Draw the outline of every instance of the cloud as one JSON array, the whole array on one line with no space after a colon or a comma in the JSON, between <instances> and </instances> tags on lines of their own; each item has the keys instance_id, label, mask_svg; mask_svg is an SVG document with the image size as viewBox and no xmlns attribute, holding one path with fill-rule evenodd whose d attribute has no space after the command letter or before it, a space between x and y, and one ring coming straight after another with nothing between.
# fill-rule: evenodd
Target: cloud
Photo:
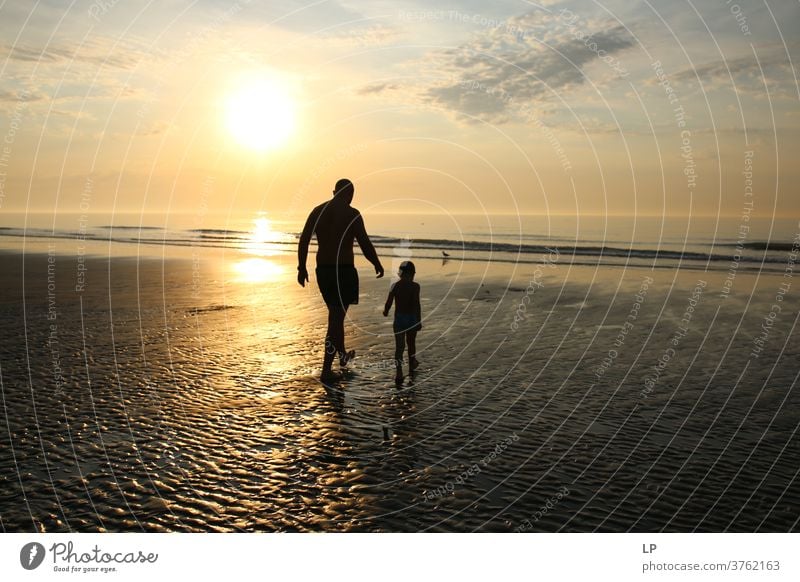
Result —
<instances>
[{"instance_id":1,"label":"cloud","mask_svg":"<svg viewBox=\"0 0 800 582\"><path fill-rule=\"evenodd\" d=\"M57 106L51 113L60 116L76 116L72 110L85 105L87 101L129 99L139 99L143 90L129 84L137 82L132 76L136 71L145 74L152 69L152 65L164 60L163 54L151 48L149 43L134 35L121 39L99 35L79 43L70 43L63 38L38 46L30 44L0 44L0 59L7 63L5 72L0 83L0 104L6 105L21 98L39 103L31 110L36 113L45 113L50 107Z\"/></svg>"},{"instance_id":2,"label":"cloud","mask_svg":"<svg viewBox=\"0 0 800 582\"><path fill-rule=\"evenodd\" d=\"M151 137L161 135L169 132L175 129L174 125L163 121L160 121L146 127L141 128L134 134L139 137Z\"/></svg>"},{"instance_id":3,"label":"cloud","mask_svg":"<svg viewBox=\"0 0 800 582\"><path fill-rule=\"evenodd\" d=\"M128 39L121 41L106 37L98 37L79 44L49 44L41 48L17 44L13 45L6 43L0 46L0 59L19 63L24 66L31 66L31 64L43 65L84 64L115 69L127 70L136 67L143 58L152 56L152 54L144 50L140 43Z\"/></svg>"},{"instance_id":4,"label":"cloud","mask_svg":"<svg viewBox=\"0 0 800 582\"><path fill-rule=\"evenodd\" d=\"M272 0L268 2L256 2L248 3L247 8L241 12L240 18L247 22L257 21L288 30L304 33L320 33L346 23L354 23L364 20L364 16L359 12L335 0L308 2L304 0Z\"/></svg>"},{"instance_id":5,"label":"cloud","mask_svg":"<svg viewBox=\"0 0 800 582\"><path fill-rule=\"evenodd\" d=\"M349 27L345 30L326 33L314 36L314 39L319 41L324 44L329 45L352 47L356 47L377 46L386 44L396 40L401 37L401 31L395 27L382 24L372 24L364 26L362 25Z\"/></svg>"},{"instance_id":6,"label":"cloud","mask_svg":"<svg viewBox=\"0 0 800 582\"><path fill-rule=\"evenodd\" d=\"M401 89L400 85L392 83L374 83L363 86L356 91L360 95L365 95L380 94Z\"/></svg>"},{"instance_id":7,"label":"cloud","mask_svg":"<svg viewBox=\"0 0 800 582\"><path fill-rule=\"evenodd\" d=\"M758 47L755 55L740 56L724 60L720 59L700 64L680 71L674 75L675 81L685 83L695 83L699 79L705 91L720 89L734 89L740 94L745 94L755 97L766 97L765 82L772 97L786 97L795 99L797 95L792 64L800 61L799 43L794 43L785 48L781 43ZM792 61L787 56L787 48Z\"/></svg>"},{"instance_id":8,"label":"cloud","mask_svg":"<svg viewBox=\"0 0 800 582\"><path fill-rule=\"evenodd\" d=\"M606 21L570 18L558 13L534 11L488 26L458 47L429 54L422 64L426 79L435 79L429 83L404 88L418 103L445 110L461 120L479 120L502 123L520 119L520 109L537 109L556 99L556 95L584 85L587 81L586 67L593 64L606 67L610 75L627 74L615 55L633 46L635 41L623 26ZM362 95L375 95L398 91L395 84L386 83L365 86L358 92Z\"/></svg>"},{"instance_id":9,"label":"cloud","mask_svg":"<svg viewBox=\"0 0 800 582\"><path fill-rule=\"evenodd\" d=\"M0 90L0 102L11 102L15 103L20 102L31 102L40 101L45 98L42 94L20 91Z\"/></svg>"}]
</instances>

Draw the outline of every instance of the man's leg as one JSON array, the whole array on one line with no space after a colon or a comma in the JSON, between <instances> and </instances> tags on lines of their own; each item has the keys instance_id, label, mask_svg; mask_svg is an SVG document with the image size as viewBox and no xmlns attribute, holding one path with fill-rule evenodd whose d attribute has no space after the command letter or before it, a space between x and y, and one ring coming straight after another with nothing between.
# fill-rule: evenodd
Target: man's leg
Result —
<instances>
[{"instance_id":1,"label":"man's leg","mask_svg":"<svg viewBox=\"0 0 800 582\"><path fill-rule=\"evenodd\" d=\"M323 374L330 372L334 358L337 352L344 353L344 321L346 313L346 307L335 305L328 305L328 327L325 342L325 351L323 363Z\"/></svg>"},{"instance_id":2,"label":"man's leg","mask_svg":"<svg viewBox=\"0 0 800 582\"><path fill-rule=\"evenodd\" d=\"M349 306L345 304L345 306L337 308L337 313L335 321L335 335L334 344L337 352L341 357L346 355L344 321L345 323L346 314Z\"/></svg>"},{"instance_id":3,"label":"man's leg","mask_svg":"<svg viewBox=\"0 0 800 582\"><path fill-rule=\"evenodd\" d=\"M340 330L336 333L340 333L341 342L337 344L337 351L339 355L340 367L346 367L349 362L355 357L355 351L347 352L346 347L344 323L349 305L345 305L343 308L343 312L340 325Z\"/></svg>"}]
</instances>

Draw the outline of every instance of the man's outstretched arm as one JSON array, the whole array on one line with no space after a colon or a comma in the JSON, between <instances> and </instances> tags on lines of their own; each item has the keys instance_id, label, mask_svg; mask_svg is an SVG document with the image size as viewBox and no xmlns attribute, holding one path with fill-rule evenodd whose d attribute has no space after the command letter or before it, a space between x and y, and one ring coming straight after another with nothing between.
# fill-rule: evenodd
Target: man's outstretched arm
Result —
<instances>
[{"instance_id":1,"label":"man's outstretched arm","mask_svg":"<svg viewBox=\"0 0 800 582\"><path fill-rule=\"evenodd\" d=\"M297 281L303 288L308 280L308 274L306 265L307 261L308 249L316 224L317 218L317 213L313 210L309 215L299 239L298 248L298 270Z\"/></svg>"},{"instance_id":2,"label":"man's outstretched arm","mask_svg":"<svg viewBox=\"0 0 800 582\"><path fill-rule=\"evenodd\" d=\"M374 247L366 232L363 220L360 214L359 214L355 222L355 231L356 239L365 257L374 267L378 278L383 277L384 271Z\"/></svg>"}]
</instances>

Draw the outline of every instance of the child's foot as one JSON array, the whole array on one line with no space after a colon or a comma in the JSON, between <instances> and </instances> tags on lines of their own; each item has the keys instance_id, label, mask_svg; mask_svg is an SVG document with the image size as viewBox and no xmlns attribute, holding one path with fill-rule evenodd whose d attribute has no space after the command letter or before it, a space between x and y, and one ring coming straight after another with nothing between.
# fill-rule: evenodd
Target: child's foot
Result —
<instances>
[{"instance_id":1,"label":"child's foot","mask_svg":"<svg viewBox=\"0 0 800 582\"><path fill-rule=\"evenodd\" d=\"M419 364L418 360L414 357L415 358L410 358L409 363L409 367L412 372L416 370L419 366Z\"/></svg>"},{"instance_id":2,"label":"child's foot","mask_svg":"<svg viewBox=\"0 0 800 582\"><path fill-rule=\"evenodd\" d=\"M351 350L341 355L339 361L340 367L345 368L355 357L355 350Z\"/></svg>"},{"instance_id":3,"label":"child's foot","mask_svg":"<svg viewBox=\"0 0 800 582\"><path fill-rule=\"evenodd\" d=\"M323 370L320 377L321 382L326 385L340 381L342 379L342 375L332 370Z\"/></svg>"}]
</instances>

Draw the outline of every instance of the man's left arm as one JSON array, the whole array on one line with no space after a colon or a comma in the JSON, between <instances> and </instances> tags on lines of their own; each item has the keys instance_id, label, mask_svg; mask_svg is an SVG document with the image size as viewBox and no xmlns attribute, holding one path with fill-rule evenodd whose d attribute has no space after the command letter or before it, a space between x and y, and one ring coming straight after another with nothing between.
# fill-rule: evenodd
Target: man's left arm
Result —
<instances>
[{"instance_id":1,"label":"man's left arm","mask_svg":"<svg viewBox=\"0 0 800 582\"><path fill-rule=\"evenodd\" d=\"M355 231L356 239L365 257L374 267L378 278L384 277L384 270L381 264L375 249L367 234L362 216L359 213L355 221Z\"/></svg>"}]
</instances>

